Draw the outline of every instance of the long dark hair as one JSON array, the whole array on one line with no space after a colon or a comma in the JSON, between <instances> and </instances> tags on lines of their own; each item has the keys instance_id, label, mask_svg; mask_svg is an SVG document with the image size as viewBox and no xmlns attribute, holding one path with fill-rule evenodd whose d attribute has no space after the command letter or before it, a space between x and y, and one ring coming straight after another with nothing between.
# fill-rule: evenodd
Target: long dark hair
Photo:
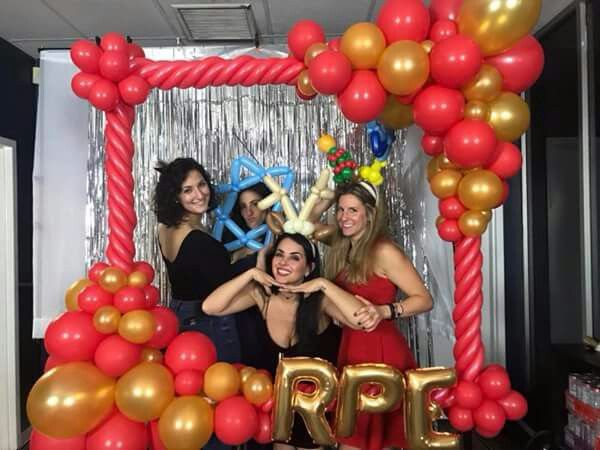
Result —
<instances>
[{"instance_id":1,"label":"long dark hair","mask_svg":"<svg viewBox=\"0 0 600 450\"><path fill-rule=\"evenodd\" d=\"M295 324L295 332L298 338L297 347L302 354L314 351L317 344L318 329L323 293L319 291L309 294L308 297L301 297L296 313ZM304 278L304 282L320 277L320 268L321 264L318 249L307 238L300 234L294 234L282 233L277 238L271 250L266 256L266 269L268 274L273 276L272 267L272 262L276 251L281 241L288 239L292 240L303 248L307 264L312 265L312 269L308 275Z\"/></svg>"}]
</instances>

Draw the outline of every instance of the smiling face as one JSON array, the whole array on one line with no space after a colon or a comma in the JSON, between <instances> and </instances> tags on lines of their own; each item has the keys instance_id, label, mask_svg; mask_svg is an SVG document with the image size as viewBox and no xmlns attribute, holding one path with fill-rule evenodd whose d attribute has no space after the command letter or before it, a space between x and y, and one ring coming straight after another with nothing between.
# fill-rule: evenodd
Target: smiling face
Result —
<instances>
[{"instance_id":1,"label":"smiling face","mask_svg":"<svg viewBox=\"0 0 600 450\"><path fill-rule=\"evenodd\" d=\"M280 241L275 251L272 261L272 270L273 276L278 283L289 285L296 285L302 283L304 279L310 272L310 268L303 247L291 239L287 238Z\"/></svg>"},{"instance_id":2,"label":"smiling face","mask_svg":"<svg viewBox=\"0 0 600 450\"><path fill-rule=\"evenodd\" d=\"M339 197L337 206L336 217L337 223L344 237L349 237L354 240L360 238L366 229L368 220L368 212L366 206L359 198L352 194L345 194Z\"/></svg>"},{"instance_id":3,"label":"smiling face","mask_svg":"<svg viewBox=\"0 0 600 450\"><path fill-rule=\"evenodd\" d=\"M262 198L258 193L251 190L248 190L241 193L238 201L241 215L247 226L251 229L258 227L264 223L266 215L266 210L260 210L257 205Z\"/></svg>"},{"instance_id":4,"label":"smiling face","mask_svg":"<svg viewBox=\"0 0 600 450\"><path fill-rule=\"evenodd\" d=\"M208 184L199 171L195 170L189 172L182 184L180 193L178 195L178 200L182 207L188 214L199 215L203 214L208 210L210 198L210 189Z\"/></svg>"}]
</instances>

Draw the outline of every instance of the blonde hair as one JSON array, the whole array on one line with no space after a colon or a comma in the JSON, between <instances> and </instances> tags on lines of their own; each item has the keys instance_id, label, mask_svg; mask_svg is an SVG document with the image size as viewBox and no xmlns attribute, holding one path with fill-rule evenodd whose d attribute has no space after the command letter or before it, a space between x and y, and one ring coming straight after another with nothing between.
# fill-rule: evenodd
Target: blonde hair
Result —
<instances>
[{"instance_id":1,"label":"blonde hair","mask_svg":"<svg viewBox=\"0 0 600 450\"><path fill-rule=\"evenodd\" d=\"M367 224L364 232L357 241L353 243L350 238L343 235L338 227L326 255L325 271L328 278L333 279L342 272L345 280L351 283L365 283L369 276L373 274L373 250L377 242L387 237L387 231L385 227L385 211L383 203L378 197L376 189L372 185L364 186L365 181L342 184L336 190L336 207L341 196L350 194L358 198L365 207L367 216Z\"/></svg>"}]
</instances>

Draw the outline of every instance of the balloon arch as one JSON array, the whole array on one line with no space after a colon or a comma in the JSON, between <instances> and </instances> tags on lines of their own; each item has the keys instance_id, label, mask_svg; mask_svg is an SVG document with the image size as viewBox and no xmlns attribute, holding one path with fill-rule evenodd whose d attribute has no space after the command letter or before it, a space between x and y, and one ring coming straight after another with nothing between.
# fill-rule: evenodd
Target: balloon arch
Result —
<instances>
[{"instance_id":1,"label":"balloon arch","mask_svg":"<svg viewBox=\"0 0 600 450\"><path fill-rule=\"evenodd\" d=\"M424 130L422 149L432 157L427 170L432 192L439 200L438 233L454 246L455 284L455 374L439 369L420 369L403 375L384 365L369 365L372 381L402 388L383 390L404 399L410 448L458 448L457 435L432 432L430 421L438 418L442 407L456 431L476 430L484 437L498 434L507 420L519 420L528 409L523 396L512 389L505 368L495 365L484 367L484 350L481 338L482 274L481 237L495 209L509 196L506 179L519 172L521 153L512 143L529 127L529 108L519 95L538 79L545 61L541 46L530 34L540 14L541 0L432 0L429 10L418 0L386 0L375 23L364 22L351 25L340 38L327 42L322 28L310 19L297 22L288 33L289 57L260 59L245 55L229 60L213 57L190 61L153 61L145 58L143 50L117 33L106 33L98 45L82 39L71 47L71 59L81 71L71 80L74 93L106 113L105 140L109 230L106 261L93 264L86 278L75 282L66 292L66 310L49 325L44 338L49 355L45 373L30 391L26 410L34 429L30 449L95 450L117 444L132 450L147 448L149 438L154 449L194 449L203 446L213 432L224 442L236 446L254 437L259 443L285 437L286 423L294 409L317 424L327 404L314 404L305 410L307 395L293 383L294 363L291 359L280 364L275 389L267 373L248 367L238 367L217 361L213 344L200 333L178 333L177 319L171 311L158 305L158 290L151 285L155 272L149 264L135 261L133 234L136 223L132 174L134 106L145 102L150 89L197 88L226 85L286 84L295 87L298 97L307 101L317 95L336 95L339 107L347 119L360 124L376 120L391 130L415 123ZM371 395L344 395L351 374L343 371L337 395L339 416L341 402L351 402L350 420L358 409L369 410ZM326 422L308 427L315 441L330 442L332 436ZM320 380L319 361L305 359L303 369L314 367L313 380ZM338 417L337 432L349 431Z\"/></svg>"}]
</instances>

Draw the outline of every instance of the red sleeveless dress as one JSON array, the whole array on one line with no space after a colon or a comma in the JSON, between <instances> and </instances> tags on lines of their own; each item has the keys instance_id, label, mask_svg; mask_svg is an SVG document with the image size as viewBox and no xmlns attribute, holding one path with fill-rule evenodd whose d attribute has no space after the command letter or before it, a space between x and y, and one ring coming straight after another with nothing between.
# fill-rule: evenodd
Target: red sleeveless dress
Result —
<instances>
[{"instance_id":1,"label":"red sleeveless dress","mask_svg":"<svg viewBox=\"0 0 600 450\"><path fill-rule=\"evenodd\" d=\"M344 327L338 358L338 365L340 369L346 365L350 365L371 362L388 364L402 371L418 367L405 338L392 320L382 320L376 329L370 332ZM404 432L404 425L403 408L398 408L392 412L381 414L360 413L356 423L354 434L347 438L339 438L337 442L366 450L379 450L385 447L407 448ZM339 275L335 281L338 285L347 291L360 296L377 305L388 304L394 302L396 294L396 286L388 279L374 274L363 284L354 284L346 282L343 275Z\"/></svg>"}]
</instances>

